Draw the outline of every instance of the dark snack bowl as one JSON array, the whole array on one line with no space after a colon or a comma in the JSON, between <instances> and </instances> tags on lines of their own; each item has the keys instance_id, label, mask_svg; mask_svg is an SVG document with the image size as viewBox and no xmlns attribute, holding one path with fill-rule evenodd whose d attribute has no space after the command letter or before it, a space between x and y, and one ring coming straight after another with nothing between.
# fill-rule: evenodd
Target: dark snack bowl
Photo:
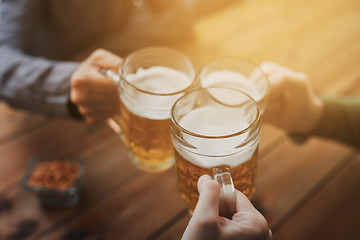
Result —
<instances>
[{"instance_id":1,"label":"dark snack bowl","mask_svg":"<svg viewBox=\"0 0 360 240\"><path fill-rule=\"evenodd\" d=\"M30 160L29 164L21 181L21 185L23 189L32 192L36 194L43 205L47 205L67 207L74 207L81 199L80 186L81 180L84 173L84 162L82 159L72 156L60 156L47 154L47 155L34 156Z\"/></svg>"}]
</instances>

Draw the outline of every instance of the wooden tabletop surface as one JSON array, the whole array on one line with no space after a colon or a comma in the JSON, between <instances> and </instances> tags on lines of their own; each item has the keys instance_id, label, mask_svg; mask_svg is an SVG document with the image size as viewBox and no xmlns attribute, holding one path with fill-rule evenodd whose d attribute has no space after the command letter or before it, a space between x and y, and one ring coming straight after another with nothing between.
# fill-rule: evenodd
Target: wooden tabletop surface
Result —
<instances>
[{"instance_id":1,"label":"wooden tabletop surface","mask_svg":"<svg viewBox=\"0 0 360 240\"><path fill-rule=\"evenodd\" d=\"M180 239L189 219L185 205L177 192L174 168L160 174L144 173L133 166L119 137L105 124L93 125L67 120L52 119L12 109L0 101L0 239ZM207 61L221 55L230 55L248 59L258 64L267 59L308 74L316 91L321 94L348 96L360 94L360 0L282 0L229 1L227 5L215 8L197 19L194 26L194 34L191 41L173 47L189 56L198 68ZM282 130L263 124L262 128L258 169L257 191L252 201L258 210L267 218L276 240L311 239L360 239L360 155L358 150L331 140L312 138L301 145L294 144ZM82 200L76 207L66 208L40 205L36 196L23 190L19 184L30 158L40 153L48 153L79 156L85 160L86 168L82 188Z\"/></svg>"}]
</instances>

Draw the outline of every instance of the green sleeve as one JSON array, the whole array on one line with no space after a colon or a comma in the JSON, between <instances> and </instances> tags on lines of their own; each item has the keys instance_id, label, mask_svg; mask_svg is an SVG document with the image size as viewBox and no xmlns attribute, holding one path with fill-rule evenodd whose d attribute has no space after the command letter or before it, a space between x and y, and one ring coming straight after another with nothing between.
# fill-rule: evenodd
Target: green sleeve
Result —
<instances>
[{"instance_id":1,"label":"green sleeve","mask_svg":"<svg viewBox=\"0 0 360 240\"><path fill-rule=\"evenodd\" d=\"M324 103L324 111L320 121L313 131L308 135L329 138L360 148L360 97L321 97Z\"/></svg>"}]
</instances>

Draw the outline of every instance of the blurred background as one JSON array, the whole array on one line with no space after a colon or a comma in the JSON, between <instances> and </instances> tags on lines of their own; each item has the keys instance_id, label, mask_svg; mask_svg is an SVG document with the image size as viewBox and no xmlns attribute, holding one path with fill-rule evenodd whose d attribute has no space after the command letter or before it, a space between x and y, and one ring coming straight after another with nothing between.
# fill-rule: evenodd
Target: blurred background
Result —
<instances>
[{"instance_id":1,"label":"blurred background","mask_svg":"<svg viewBox=\"0 0 360 240\"><path fill-rule=\"evenodd\" d=\"M90 127L84 124L70 121L54 120L12 109L0 101L0 239L55 239L180 239L190 218L177 191L174 170L159 174L146 174L139 171L128 161L125 149L117 136L106 126ZM360 96L360 0L136 0L120 0L119 4L125 4L129 8L115 9L124 19L118 32L91 40L87 46L83 46L73 58L79 60L83 59L94 49L100 47L113 51L123 57L141 47L156 45L171 47L189 56L197 68L218 56L235 56L259 64L264 61L274 61L292 69L306 73L318 94L345 96ZM281 130L263 123L259 156L257 192L252 202L267 219L277 240L302 240L306 239L323 240L360 240L360 150L329 140L313 138L300 145L296 144ZM46 208L39 205L35 197L21 190L19 183L30 157L40 151L67 154L75 154L87 160L83 199L79 207L70 209ZM65 1L51 1L53 5ZM101 1L106 9L106 1Z\"/></svg>"},{"instance_id":2,"label":"blurred background","mask_svg":"<svg viewBox=\"0 0 360 240\"><path fill-rule=\"evenodd\" d=\"M354 0L336 0L328 1L320 0L306 1L292 0L277 1L271 0L192 0L172 1L150 0L133 0L124 29L117 37L106 37L102 42L98 42L96 46L115 47L120 56L125 56L132 51L141 47L152 45L159 45L173 47L185 53L199 66L218 56L235 56L247 59L255 63L260 63L267 60L274 61L293 69L307 73L311 78L317 91L341 94L348 93L353 90L353 84L359 80L357 63L359 58L359 50L357 46L360 38L359 33L359 2Z\"/></svg>"}]
</instances>

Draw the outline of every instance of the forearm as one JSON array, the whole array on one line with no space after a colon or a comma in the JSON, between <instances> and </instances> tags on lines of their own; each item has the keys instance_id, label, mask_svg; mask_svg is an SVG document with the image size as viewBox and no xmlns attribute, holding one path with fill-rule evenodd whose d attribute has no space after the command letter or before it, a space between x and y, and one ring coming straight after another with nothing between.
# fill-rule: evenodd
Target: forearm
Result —
<instances>
[{"instance_id":1,"label":"forearm","mask_svg":"<svg viewBox=\"0 0 360 240\"><path fill-rule=\"evenodd\" d=\"M11 106L45 114L49 116L64 117L70 117L67 107L67 102L69 98L70 88L70 78L72 73L78 65L78 63L72 62L62 62L46 60L44 58L28 56L15 49L2 46L0 49L0 98L8 102Z\"/></svg>"},{"instance_id":2,"label":"forearm","mask_svg":"<svg viewBox=\"0 0 360 240\"><path fill-rule=\"evenodd\" d=\"M360 148L360 98L358 97L339 98L333 97L322 97L324 104L324 108L322 116L316 127L308 134L310 135L324 137L329 138Z\"/></svg>"}]
</instances>

